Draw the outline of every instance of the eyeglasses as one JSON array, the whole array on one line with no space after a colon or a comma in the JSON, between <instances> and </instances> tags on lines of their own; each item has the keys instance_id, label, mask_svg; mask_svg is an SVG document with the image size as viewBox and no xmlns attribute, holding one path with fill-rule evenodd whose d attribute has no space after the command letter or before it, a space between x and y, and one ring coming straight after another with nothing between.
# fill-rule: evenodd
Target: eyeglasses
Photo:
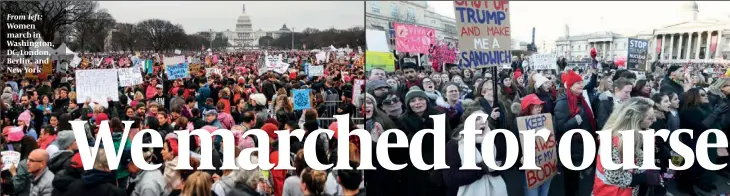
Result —
<instances>
[{"instance_id":1,"label":"eyeglasses","mask_svg":"<svg viewBox=\"0 0 730 196\"><path fill-rule=\"evenodd\" d=\"M400 102L399 98L395 97L395 98L386 99L381 103L385 105L390 105L395 104Z\"/></svg>"},{"instance_id":2,"label":"eyeglasses","mask_svg":"<svg viewBox=\"0 0 730 196\"><path fill-rule=\"evenodd\" d=\"M28 157L28 161L38 163L45 162L42 160L37 160L29 158Z\"/></svg>"}]
</instances>

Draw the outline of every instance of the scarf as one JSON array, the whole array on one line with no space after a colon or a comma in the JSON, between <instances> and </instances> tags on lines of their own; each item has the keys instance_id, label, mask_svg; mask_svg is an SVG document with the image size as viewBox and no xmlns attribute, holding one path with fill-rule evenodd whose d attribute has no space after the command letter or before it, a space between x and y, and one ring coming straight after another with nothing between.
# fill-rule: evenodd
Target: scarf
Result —
<instances>
[{"instance_id":1,"label":"scarf","mask_svg":"<svg viewBox=\"0 0 730 196\"><path fill-rule=\"evenodd\" d=\"M588 105L586 102L585 98L581 95L576 95L568 88L566 91L567 98L569 109L570 115L571 117L576 115L579 113L580 109L577 105L578 101L581 101L581 103L584 107L588 107ZM595 119L592 112L590 108L586 108L585 111L589 121L593 130L596 130L596 124Z\"/></svg>"}]
</instances>

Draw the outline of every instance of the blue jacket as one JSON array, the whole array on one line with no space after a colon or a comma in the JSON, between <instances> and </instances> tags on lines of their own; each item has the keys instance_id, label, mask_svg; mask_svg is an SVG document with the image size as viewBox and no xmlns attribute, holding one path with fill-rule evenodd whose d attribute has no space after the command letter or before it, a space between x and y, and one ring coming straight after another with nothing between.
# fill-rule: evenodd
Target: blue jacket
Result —
<instances>
[{"instance_id":1,"label":"blue jacket","mask_svg":"<svg viewBox=\"0 0 730 196\"><path fill-rule=\"evenodd\" d=\"M197 101L199 106L204 105L207 98L209 98L211 95L211 90L208 85L209 84L206 84L204 85L198 89L196 100Z\"/></svg>"}]
</instances>

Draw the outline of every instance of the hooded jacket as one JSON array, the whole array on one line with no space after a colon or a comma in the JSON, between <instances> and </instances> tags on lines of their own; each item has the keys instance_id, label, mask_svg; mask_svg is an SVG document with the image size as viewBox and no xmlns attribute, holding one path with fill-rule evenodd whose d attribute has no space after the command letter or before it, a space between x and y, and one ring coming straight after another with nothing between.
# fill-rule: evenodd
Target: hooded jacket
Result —
<instances>
[{"instance_id":1,"label":"hooded jacket","mask_svg":"<svg viewBox=\"0 0 730 196\"><path fill-rule=\"evenodd\" d=\"M105 196L127 196L126 192L122 189L116 186L116 177L110 172L93 169L86 171L83 175L82 173L81 179L76 180L69 185L69 190L65 195L73 196L82 195Z\"/></svg>"},{"instance_id":2,"label":"hooded jacket","mask_svg":"<svg viewBox=\"0 0 730 196\"><path fill-rule=\"evenodd\" d=\"M130 183L134 183L136 184L133 191L132 190L131 196L147 196L149 195L154 196L158 196L163 194L165 190L165 183L164 185L165 180L162 174L159 170L150 170L148 171L140 171L136 177L130 179Z\"/></svg>"},{"instance_id":3,"label":"hooded jacket","mask_svg":"<svg viewBox=\"0 0 730 196\"><path fill-rule=\"evenodd\" d=\"M70 165L70 161L74 155L74 152L69 150L60 150L51 157L48 162L48 169L55 174L65 168L69 165Z\"/></svg>"}]
</instances>

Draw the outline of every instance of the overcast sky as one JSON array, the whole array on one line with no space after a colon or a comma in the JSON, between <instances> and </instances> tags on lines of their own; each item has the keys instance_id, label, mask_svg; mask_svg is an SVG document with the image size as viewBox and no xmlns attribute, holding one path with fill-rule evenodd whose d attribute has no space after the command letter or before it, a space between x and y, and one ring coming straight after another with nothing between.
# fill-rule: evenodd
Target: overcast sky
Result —
<instances>
[{"instance_id":1,"label":"overcast sky","mask_svg":"<svg viewBox=\"0 0 730 196\"><path fill-rule=\"evenodd\" d=\"M244 1L196 1L192 2L178 1L99 1L100 9L106 9L118 22L135 23L148 19L157 18L170 21L174 24L181 24L187 33L193 33L213 29L214 31L235 30L236 21L241 14ZM288 2L282 1L245 1L246 11L252 21L253 30L262 29L268 31L281 29L283 23L297 31L309 27L321 29L334 28L341 29L364 25L364 2L352 1L292 1Z\"/></svg>"},{"instance_id":2,"label":"overcast sky","mask_svg":"<svg viewBox=\"0 0 730 196\"><path fill-rule=\"evenodd\" d=\"M634 34L645 31L651 32L652 29L683 22L678 19L678 9L688 1L614 1L610 2L604 1L571 1L567 2L551 1L512 1L510 5L510 10L512 37L527 42L531 40L531 28L536 27L536 41L539 45L543 40L552 41L564 35L566 23L570 28L570 34L573 35L608 30L623 34ZM722 19L730 21L730 1L706 1L704 2L697 2L700 13L698 18ZM440 14L454 18L453 1L428 1L429 6L434 8ZM603 23L600 22L603 16Z\"/></svg>"}]
</instances>

